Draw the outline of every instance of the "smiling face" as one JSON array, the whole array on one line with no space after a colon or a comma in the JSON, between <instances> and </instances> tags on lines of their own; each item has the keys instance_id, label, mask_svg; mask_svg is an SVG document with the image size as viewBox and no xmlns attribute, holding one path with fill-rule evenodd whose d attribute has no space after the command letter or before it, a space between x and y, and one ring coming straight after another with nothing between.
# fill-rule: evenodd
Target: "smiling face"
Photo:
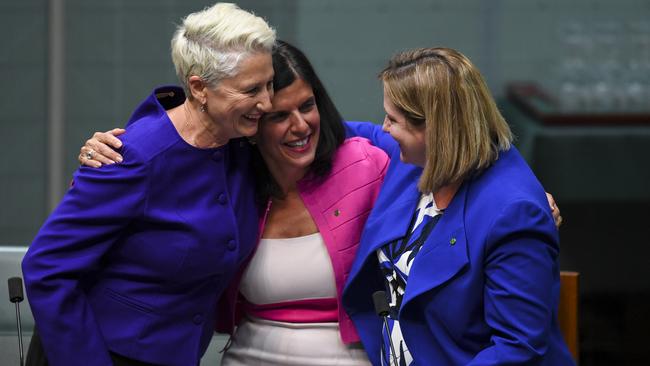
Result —
<instances>
[{"instance_id":1,"label":"smiling face","mask_svg":"<svg viewBox=\"0 0 650 366\"><path fill-rule=\"evenodd\" d=\"M271 53L254 53L240 62L237 74L232 77L224 79L217 85L216 89L204 88L206 111L213 122L217 124L228 138L254 135L257 131L261 116L271 108L271 98L273 94L272 80L274 75L271 57Z\"/></svg>"},{"instance_id":2,"label":"smiling face","mask_svg":"<svg viewBox=\"0 0 650 366\"><path fill-rule=\"evenodd\" d=\"M384 107L386 114L383 125L383 130L388 133L399 143L400 149L400 158L403 162L413 164L424 168L426 161L426 146L425 131L424 127L416 127L409 123L406 116L397 108L384 91Z\"/></svg>"},{"instance_id":3,"label":"smiling face","mask_svg":"<svg viewBox=\"0 0 650 366\"><path fill-rule=\"evenodd\" d=\"M272 110L264 116L260 124L258 135L258 147L265 162L274 177L281 187L293 184L305 175L314 160L319 140L320 126L320 116L311 86L301 79L296 79L292 84L276 92L272 100Z\"/></svg>"}]
</instances>

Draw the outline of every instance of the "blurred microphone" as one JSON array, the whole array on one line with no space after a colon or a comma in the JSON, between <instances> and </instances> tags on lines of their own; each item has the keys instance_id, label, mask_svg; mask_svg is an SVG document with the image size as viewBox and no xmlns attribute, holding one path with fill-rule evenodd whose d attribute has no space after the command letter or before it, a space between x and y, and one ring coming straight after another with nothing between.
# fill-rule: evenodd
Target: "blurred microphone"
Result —
<instances>
[{"instance_id":1,"label":"blurred microphone","mask_svg":"<svg viewBox=\"0 0 650 366\"><path fill-rule=\"evenodd\" d=\"M398 365L396 354L393 344L391 333L388 325L387 318L390 312L390 307L386 295L385 291L375 291L372 296L375 309L377 315L383 318L384 324L385 329L388 336L389 344L390 348L393 358L394 365Z\"/></svg>"},{"instance_id":2,"label":"blurred microphone","mask_svg":"<svg viewBox=\"0 0 650 366\"><path fill-rule=\"evenodd\" d=\"M18 335L19 344L19 348L20 366L24 366L24 361L23 344L22 337L21 320L19 307L19 303L24 300L22 279L19 277L13 277L8 279L8 283L9 297L10 301L15 304L16 310L16 320Z\"/></svg>"}]
</instances>

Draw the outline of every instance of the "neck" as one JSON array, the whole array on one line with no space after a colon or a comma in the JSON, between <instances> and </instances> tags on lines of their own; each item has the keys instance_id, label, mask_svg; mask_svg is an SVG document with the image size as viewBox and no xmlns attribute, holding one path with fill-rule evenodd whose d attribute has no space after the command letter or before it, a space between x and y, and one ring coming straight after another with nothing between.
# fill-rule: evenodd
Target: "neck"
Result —
<instances>
[{"instance_id":1,"label":"neck","mask_svg":"<svg viewBox=\"0 0 650 366\"><path fill-rule=\"evenodd\" d=\"M442 187L435 192L433 194L436 206L440 209L446 209L449 205L460 187L461 183L453 183Z\"/></svg>"},{"instance_id":2,"label":"neck","mask_svg":"<svg viewBox=\"0 0 650 366\"><path fill-rule=\"evenodd\" d=\"M226 144L231 137L226 135L222 130L219 125L214 123L210 118L208 114L200 111L200 107L197 102L186 99L182 105L176 108L175 118L171 118L174 124L182 138L191 145L198 148L215 148Z\"/></svg>"},{"instance_id":3,"label":"neck","mask_svg":"<svg viewBox=\"0 0 650 366\"><path fill-rule=\"evenodd\" d=\"M303 176L284 174L277 174L271 173L274 179L279 186L285 196L292 194L297 194L298 190L297 187L297 183Z\"/></svg>"},{"instance_id":4,"label":"neck","mask_svg":"<svg viewBox=\"0 0 650 366\"><path fill-rule=\"evenodd\" d=\"M301 169L283 168L263 157L265 163L268 168L271 175L282 191L286 195L290 192L294 191L297 192L297 182L301 180L307 173L307 169Z\"/></svg>"}]
</instances>

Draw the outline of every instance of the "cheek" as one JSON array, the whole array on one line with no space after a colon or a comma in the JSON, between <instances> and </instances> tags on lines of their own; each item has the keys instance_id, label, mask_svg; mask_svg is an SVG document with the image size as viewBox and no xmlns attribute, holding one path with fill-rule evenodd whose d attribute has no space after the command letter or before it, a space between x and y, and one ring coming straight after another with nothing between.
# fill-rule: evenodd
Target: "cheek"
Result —
<instances>
[{"instance_id":1,"label":"cheek","mask_svg":"<svg viewBox=\"0 0 650 366\"><path fill-rule=\"evenodd\" d=\"M234 112L239 113L244 112L251 108L253 104L250 98L240 95L232 96L228 104L227 110L230 112Z\"/></svg>"},{"instance_id":2,"label":"cheek","mask_svg":"<svg viewBox=\"0 0 650 366\"><path fill-rule=\"evenodd\" d=\"M270 147L276 144L280 144L282 142L284 131L286 130L286 126L282 123L262 122L258 134L258 144L262 152L263 148L267 153L269 151Z\"/></svg>"},{"instance_id":3,"label":"cheek","mask_svg":"<svg viewBox=\"0 0 650 366\"><path fill-rule=\"evenodd\" d=\"M315 109L305 114L304 119L310 124L312 128L318 128L320 125L320 115L317 109Z\"/></svg>"}]
</instances>

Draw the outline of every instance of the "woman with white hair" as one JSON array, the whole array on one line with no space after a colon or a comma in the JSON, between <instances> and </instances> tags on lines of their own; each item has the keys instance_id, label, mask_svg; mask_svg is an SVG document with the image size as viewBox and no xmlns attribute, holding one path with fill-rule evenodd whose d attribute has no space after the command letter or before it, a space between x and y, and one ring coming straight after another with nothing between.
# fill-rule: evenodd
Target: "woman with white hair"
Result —
<instances>
[{"instance_id":1,"label":"woman with white hair","mask_svg":"<svg viewBox=\"0 0 650 366\"><path fill-rule=\"evenodd\" d=\"M40 230L22 262L26 288L45 354L50 365L197 365L212 338L217 300L256 243L258 214L256 209L249 148L244 138L256 134L259 119L271 106L273 71L271 53L276 34L264 20L231 4L221 3L187 16L172 39L172 57L182 88L166 87L156 89L135 111L121 140L124 163L105 166L101 169L82 167L76 172L71 188ZM91 159L94 151L84 151L83 156Z\"/></svg>"}]
</instances>

